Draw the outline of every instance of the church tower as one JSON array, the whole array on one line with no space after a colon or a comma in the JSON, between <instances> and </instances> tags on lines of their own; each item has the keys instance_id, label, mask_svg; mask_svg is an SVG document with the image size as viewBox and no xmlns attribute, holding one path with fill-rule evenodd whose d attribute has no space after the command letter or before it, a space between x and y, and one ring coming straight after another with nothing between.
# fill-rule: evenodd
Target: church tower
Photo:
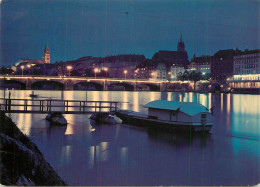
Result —
<instances>
[{"instance_id":1,"label":"church tower","mask_svg":"<svg viewBox=\"0 0 260 187\"><path fill-rule=\"evenodd\" d=\"M185 50L185 45L183 41L182 40L182 36L181 34L180 41L178 43L177 47L177 51L181 51L184 52Z\"/></svg>"},{"instance_id":2,"label":"church tower","mask_svg":"<svg viewBox=\"0 0 260 187\"><path fill-rule=\"evenodd\" d=\"M50 53L48 45L45 47L45 48L43 56L43 62L49 64L50 64Z\"/></svg>"}]
</instances>

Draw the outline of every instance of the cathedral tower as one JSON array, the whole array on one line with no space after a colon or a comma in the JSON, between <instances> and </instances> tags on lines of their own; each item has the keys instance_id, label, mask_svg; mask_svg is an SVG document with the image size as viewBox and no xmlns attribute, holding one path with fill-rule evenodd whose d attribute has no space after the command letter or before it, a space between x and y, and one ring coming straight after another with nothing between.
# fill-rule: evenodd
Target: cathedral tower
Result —
<instances>
[{"instance_id":1,"label":"cathedral tower","mask_svg":"<svg viewBox=\"0 0 260 187\"><path fill-rule=\"evenodd\" d=\"M50 52L48 46L48 44L45 48L43 56L43 62L49 64L50 64Z\"/></svg>"},{"instance_id":2,"label":"cathedral tower","mask_svg":"<svg viewBox=\"0 0 260 187\"><path fill-rule=\"evenodd\" d=\"M185 51L185 45L183 41L182 40L182 36L181 34L180 41L178 43L177 47L177 51Z\"/></svg>"}]
</instances>

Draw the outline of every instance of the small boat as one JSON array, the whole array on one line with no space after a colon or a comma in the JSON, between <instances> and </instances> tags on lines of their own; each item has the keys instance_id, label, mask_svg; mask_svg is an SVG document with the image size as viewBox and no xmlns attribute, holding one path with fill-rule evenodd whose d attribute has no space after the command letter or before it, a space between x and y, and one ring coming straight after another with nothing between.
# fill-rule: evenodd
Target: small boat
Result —
<instances>
[{"instance_id":1,"label":"small boat","mask_svg":"<svg viewBox=\"0 0 260 187\"><path fill-rule=\"evenodd\" d=\"M38 97L38 95L34 94L34 91L32 91L32 94L29 94L29 97L36 98L34 97Z\"/></svg>"},{"instance_id":2,"label":"small boat","mask_svg":"<svg viewBox=\"0 0 260 187\"><path fill-rule=\"evenodd\" d=\"M148 108L148 115L143 113L135 112L127 110L119 111L115 114L123 120L123 123L129 124L162 130L173 131L187 131L189 132L210 131L213 125L214 119L213 115L206 107L202 105L197 103L187 102L169 101L163 100L158 100L147 103L144 107Z\"/></svg>"},{"instance_id":3,"label":"small boat","mask_svg":"<svg viewBox=\"0 0 260 187\"><path fill-rule=\"evenodd\" d=\"M61 112L52 112L48 114L45 119L49 121L51 121L49 122L53 125L60 125L62 126L67 124L67 121L64 117Z\"/></svg>"},{"instance_id":4,"label":"small boat","mask_svg":"<svg viewBox=\"0 0 260 187\"><path fill-rule=\"evenodd\" d=\"M112 115L108 114L110 113L98 112L100 113L94 113L90 116L90 120L91 119L100 124L116 124L117 122Z\"/></svg>"}]
</instances>

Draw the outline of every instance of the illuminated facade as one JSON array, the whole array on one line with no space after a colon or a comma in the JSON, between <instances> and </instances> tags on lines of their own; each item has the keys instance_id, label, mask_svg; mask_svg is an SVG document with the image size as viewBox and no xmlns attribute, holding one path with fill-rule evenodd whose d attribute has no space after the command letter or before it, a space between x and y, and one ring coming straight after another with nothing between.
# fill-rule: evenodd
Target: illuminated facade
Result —
<instances>
[{"instance_id":1,"label":"illuminated facade","mask_svg":"<svg viewBox=\"0 0 260 187\"><path fill-rule=\"evenodd\" d=\"M260 80L260 49L256 49L258 50L246 50L240 55L234 56L234 73L233 80L243 80L241 81L250 80Z\"/></svg>"},{"instance_id":2,"label":"illuminated facade","mask_svg":"<svg viewBox=\"0 0 260 187\"><path fill-rule=\"evenodd\" d=\"M208 74L211 72L211 63L212 57L210 56L206 56L196 57L194 54L192 61L191 59L191 64L189 65L189 69L190 71L201 72L203 75Z\"/></svg>"},{"instance_id":3,"label":"illuminated facade","mask_svg":"<svg viewBox=\"0 0 260 187\"><path fill-rule=\"evenodd\" d=\"M174 64L173 65L171 68L171 79L169 80L173 81L177 80L177 76L181 73L184 73L185 70L183 66L179 66Z\"/></svg>"},{"instance_id":4,"label":"illuminated facade","mask_svg":"<svg viewBox=\"0 0 260 187\"><path fill-rule=\"evenodd\" d=\"M167 68L165 64L163 63L159 63L156 68L156 79L159 80L164 81L162 80L167 80Z\"/></svg>"},{"instance_id":5,"label":"illuminated facade","mask_svg":"<svg viewBox=\"0 0 260 187\"><path fill-rule=\"evenodd\" d=\"M47 45L44 51L43 58L42 58L44 63L50 64L50 52L48 46L49 45Z\"/></svg>"}]
</instances>

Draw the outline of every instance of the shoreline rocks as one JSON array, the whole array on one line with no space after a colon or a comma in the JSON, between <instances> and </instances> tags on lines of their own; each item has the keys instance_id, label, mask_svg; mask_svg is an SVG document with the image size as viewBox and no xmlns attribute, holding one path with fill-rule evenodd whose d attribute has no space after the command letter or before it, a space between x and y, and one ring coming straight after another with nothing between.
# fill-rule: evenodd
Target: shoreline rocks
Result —
<instances>
[{"instance_id":1,"label":"shoreline rocks","mask_svg":"<svg viewBox=\"0 0 260 187\"><path fill-rule=\"evenodd\" d=\"M21 132L17 126L13 123L11 119L7 117L3 111L0 111L0 169L1 173L0 182L3 185L22 185L39 186L37 185L46 186L62 186L67 185L57 174L48 162L44 158L42 154L34 143L25 135Z\"/></svg>"}]
</instances>

